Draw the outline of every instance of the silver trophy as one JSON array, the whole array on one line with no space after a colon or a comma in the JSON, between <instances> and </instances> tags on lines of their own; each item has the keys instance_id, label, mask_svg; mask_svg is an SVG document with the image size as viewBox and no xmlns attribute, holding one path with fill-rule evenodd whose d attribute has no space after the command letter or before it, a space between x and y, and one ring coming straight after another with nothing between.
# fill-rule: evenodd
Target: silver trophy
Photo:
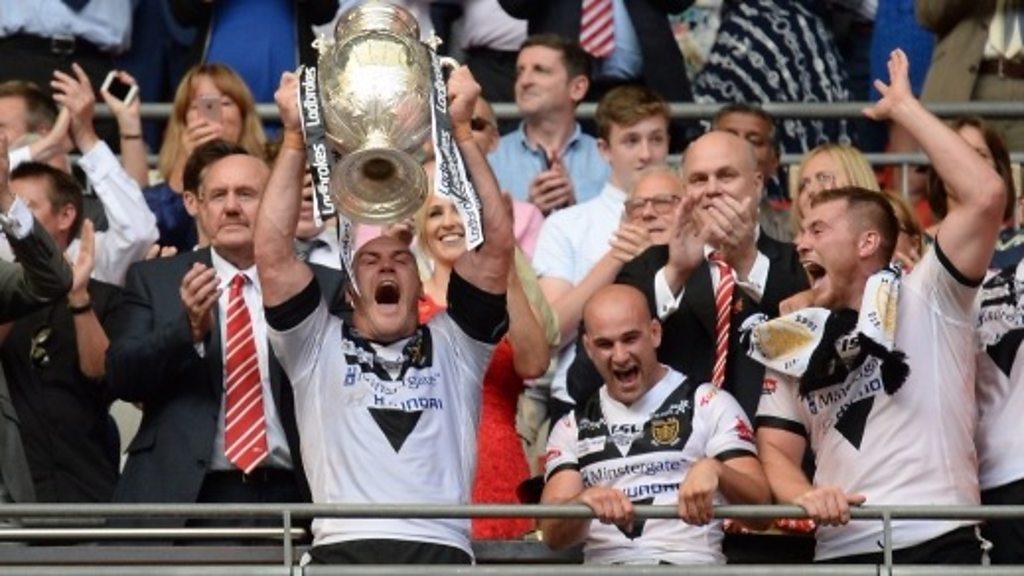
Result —
<instances>
[{"instance_id":1,"label":"silver trophy","mask_svg":"<svg viewBox=\"0 0 1024 576\"><path fill-rule=\"evenodd\" d=\"M369 2L346 12L336 24L333 41L318 40L319 91L327 140L342 157L330 171L330 194L338 210L354 221L370 224L392 223L412 215L421 206L428 192L427 178L421 166L432 129L431 100L431 52L419 39L419 27L414 17L402 7L376 2Z\"/></svg>"}]
</instances>

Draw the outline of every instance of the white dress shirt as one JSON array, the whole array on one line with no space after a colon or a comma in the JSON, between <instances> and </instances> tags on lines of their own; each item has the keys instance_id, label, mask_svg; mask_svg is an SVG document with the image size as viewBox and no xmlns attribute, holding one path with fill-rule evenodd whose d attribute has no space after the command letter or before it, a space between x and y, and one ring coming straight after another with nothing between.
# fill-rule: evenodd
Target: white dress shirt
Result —
<instances>
[{"instance_id":1,"label":"white dress shirt","mask_svg":"<svg viewBox=\"0 0 1024 576\"><path fill-rule=\"evenodd\" d=\"M108 221L108 230L95 233L95 263L91 277L96 280L116 285L123 286L128 267L135 262L143 260L147 251L159 238L156 218L148 206L137 182L129 176L107 145L100 140L89 152L82 156L79 162L94 190L101 201ZM78 252L80 242L76 238L69 244L66 254L73 263Z\"/></svg>"},{"instance_id":2,"label":"white dress shirt","mask_svg":"<svg viewBox=\"0 0 1024 576\"><path fill-rule=\"evenodd\" d=\"M293 464L284 430L273 397L270 379L269 349L260 282L255 265L243 270L238 269L211 249L211 258L222 293L218 301L218 321L220 328L220 343L221 355L226 349L226 319L231 281L238 272L244 274L248 280L243 286L242 294L250 315L253 335L257 350L269 454L260 466L291 469ZM224 444L225 400L223 390L221 400L210 470L234 471L238 469L226 458ZM196 347L201 356L205 354L201 344ZM226 365L222 370L223 380L227 378Z\"/></svg>"},{"instance_id":3,"label":"white dress shirt","mask_svg":"<svg viewBox=\"0 0 1024 576\"><path fill-rule=\"evenodd\" d=\"M760 302L766 286L770 264L770 260L758 250L754 262L746 279L742 280L736 275L736 285L742 289L756 302ZM665 277L665 270L663 266L656 274L654 280L656 307L659 319L663 320L676 311L679 307L685 293L685 284L678 294L673 294ZM711 274L712 286L716 292L720 279L720 274L717 266L712 264L709 268ZM710 255L714 250L712 247L705 245L704 250L705 259L709 259ZM755 228L755 243L761 230Z\"/></svg>"}]
</instances>

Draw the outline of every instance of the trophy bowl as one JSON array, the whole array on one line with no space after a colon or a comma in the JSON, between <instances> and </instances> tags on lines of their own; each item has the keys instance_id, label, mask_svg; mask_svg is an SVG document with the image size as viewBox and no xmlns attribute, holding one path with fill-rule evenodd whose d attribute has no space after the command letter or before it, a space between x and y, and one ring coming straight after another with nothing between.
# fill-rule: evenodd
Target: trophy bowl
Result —
<instances>
[{"instance_id":1,"label":"trophy bowl","mask_svg":"<svg viewBox=\"0 0 1024 576\"><path fill-rule=\"evenodd\" d=\"M337 209L354 221L369 224L388 224L411 216L422 204L428 192L427 180L421 164L425 156L425 145L431 136L431 57L428 49L419 39L419 28L414 17L403 8L389 4L369 2L346 12L336 24L333 41L321 50L318 61L320 93L327 139L342 158L331 170L330 190Z\"/></svg>"}]
</instances>

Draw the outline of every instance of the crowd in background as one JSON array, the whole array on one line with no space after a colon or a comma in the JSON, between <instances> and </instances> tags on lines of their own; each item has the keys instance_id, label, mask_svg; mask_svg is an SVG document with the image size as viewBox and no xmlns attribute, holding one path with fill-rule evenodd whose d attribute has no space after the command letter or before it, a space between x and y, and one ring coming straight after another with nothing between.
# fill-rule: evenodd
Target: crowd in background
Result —
<instances>
[{"instance_id":1,"label":"crowd in background","mask_svg":"<svg viewBox=\"0 0 1024 576\"><path fill-rule=\"evenodd\" d=\"M422 37L441 36L441 50L467 64L449 82L455 136L484 204L485 246L467 251L463 215L450 197L432 192L413 218L382 227L357 226L354 278L345 274L338 221L314 218L313 184L295 114L293 70L318 58L312 43L359 0L38 0L0 0L0 220L3 263L19 262L30 290L1 307L0 445L0 502L387 502L394 495L430 503L584 502L599 520L474 519L470 534L477 539L516 539L538 533L553 548L584 542L587 562L807 561L817 533L817 561L874 561L873 530L849 523L848 507L862 503L1022 503L1024 472L1014 421L1023 378L1015 360L1024 330L1020 174L1010 156L1024 147L1020 120L966 117L940 123L918 101L1020 101L1024 96L1024 4L1002 1L807 0L395 0L418 18ZM468 523L316 521L313 561L467 561ZM896 545L906 562L972 563L985 553L1006 564L1024 561L1024 521L897 523ZM765 524L711 521L710 503L800 503L813 519ZM775 119L762 102L872 102L861 119ZM52 248L66 255L60 296L30 269ZM916 168L872 167L865 152L925 152L930 164ZM683 522L634 520L633 503L678 503ZM678 101L722 104L707 122L681 121L669 109ZM369 411L332 425L328 406L365 403ZM140 103L171 102L167 120L142 119ZM386 452L373 483L357 473L372 465L364 450ZM344 355L338 362L315 344L317 330ZM497 119L492 103L515 103L517 119ZM464 391L435 393L436 380L474 384ZM766 533L805 548L786 558ZM274 101L281 119L262 120L255 105ZM380 444L352 446L349 436L373 432ZM435 160L428 146L422 164L434 190ZM926 420L925 442L901 427ZM577 117L581 102L598 103L593 119ZM427 547L387 550L389 537ZM367 386L363 393L333 396L334 387ZM50 236L41 249L25 228ZM798 165L783 166L782 154L802 155ZM142 420L126 433L121 413ZM97 119L96 104L106 103L112 118ZM836 244L837 229L857 241Z\"/></svg>"}]
</instances>

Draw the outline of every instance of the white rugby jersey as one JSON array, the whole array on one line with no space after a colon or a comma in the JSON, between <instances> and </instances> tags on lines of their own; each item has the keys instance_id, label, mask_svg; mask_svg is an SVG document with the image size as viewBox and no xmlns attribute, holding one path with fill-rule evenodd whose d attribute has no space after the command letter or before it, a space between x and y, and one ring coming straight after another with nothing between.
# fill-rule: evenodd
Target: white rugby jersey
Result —
<instances>
[{"instance_id":1,"label":"white rugby jersey","mask_svg":"<svg viewBox=\"0 0 1024 576\"><path fill-rule=\"evenodd\" d=\"M723 460L738 456L756 456L753 431L743 410L731 395L708 384L696 386L670 367L665 377L634 404L627 406L611 398L605 385L584 405L564 416L553 428L549 439L546 461L546 478L564 469L579 470L585 487L600 485L620 489L635 504L677 504L679 487L691 466L702 458L713 457ZM587 563L655 563L663 561L675 564L723 563L721 520L715 520L704 526L692 526L680 520L656 519L636 520L630 533L594 519L591 523L584 550ZM715 500L717 504L725 503L720 494Z\"/></svg>"},{"instance_id":2,"label":"white rugby jersey","mask_svg":"<svg viewBox=\"0 0 1024 576\"><path fill-rule=\"evenodd\" d=\"M476 461L476 429L479 416L483 375L494 346L469 338L446 313L438 313L416 336L385 347L371 344L355 336L321 301L316 310L288 331L268 330L270 341L293 386L302 457L315 503L379 503L460 504L469 502ZM393 539L432 543L456 547L471 555L469 519L354 519L320 518L313 521L314 546L361 539Z\"/></svg>"},{"instance_id":3,"label":"white rugby jersey","mask_svg":"<svg viewBox=\"0 0 1024 576\"><path fill-rule=\"evenodd\" d=\"M1020 423L1024 410L1024 362L1021 347L1024 337L1024 262L1015 267L1004 270L988 278L979 293L980 315L979 319L981 340L978 354L977 393L979 421L975 437L979 460L979 482L982 490L996 488L1024 478L1024 438Z\"/></svg>"},{"instance_id":4,"label":"white rugby jersey","mask_svg":"<svg viewBox=\"0 0 1024 576\"><path fill-rule=\"evenodd\" d=\"M904 352L910 370L906 382L891 396L884 392L878 362L870 357L845 382L816 390L806 398L799 398L797 380L766 368L764 389L756 420L757 425L785 429L807 437L816 459L815 486L839 486L846 492L866 495L866 505L978 505L977 456L973 442L976 416L974 391L975 369L974 297L977 289L961 284L940 260L937 247L929 252L901 282L896 323L895 348ZM816 556L818 560L882 551L882 522L866 519L838 527L818 526ZM911 547L973 521L893 520L893 548Z\"/></svg>"}]
</instances>

